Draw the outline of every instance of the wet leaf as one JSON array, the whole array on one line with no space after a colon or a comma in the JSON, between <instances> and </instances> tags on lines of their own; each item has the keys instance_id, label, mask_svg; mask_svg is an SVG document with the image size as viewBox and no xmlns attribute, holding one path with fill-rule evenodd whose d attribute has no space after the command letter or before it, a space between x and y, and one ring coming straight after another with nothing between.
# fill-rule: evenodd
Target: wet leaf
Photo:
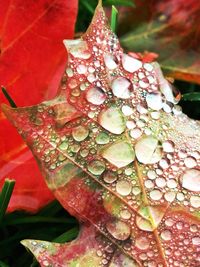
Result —
<instances>
[{"instance_id":1,"label":"wet leaf","mask_svg":"<svg viewBox=\"0 0 200 267\"><path fill-rule=\"evenodd\" d=\"M179 93L162 75L158 63L145 63L124 53L115 34L111 31L101 5L99 4L90 27L80 40L65 40L69 55L67 68L61 83L58 97L35 106L15 109L4 105L2 109L18 130L32 151L49 187L63 206L67 210L81 222L81 230L78 238L70 243L61 244L51 243L45 241L25 240L21 242L32 251L42 266L77 266L94 267L107 266L111 267L160 266L198 266L200 261L198 256L200 217L199 209L200 205L200 143L200 122L189 119L177 104L180 97Z\"/></svg>"},{"instance_id":2,"label":"wet leaf","mask_svg":"<svg viewBox=\"0 0 200 267\"><path fill-rule=\"evenodd\" d=\"M74 30L77 8L77 1L71 1L57 0L28 1L22 0L15 0L1 2L0 21L1 55L0 56L0 85L6 86L5 87L18 106L31 105L55 96L60 79L63 72L66 59L66 52L62 43L63 38L72 38ZM16 180L16 185L9 206L9 212L18 209L23 209L31 211L35 211L54 198L46 186L40 173L33 157L26 146L16 133L15 129L8 123L3 113L0 111L0 151L1 155L0 164L0 186L2 186L6 177L12 178ZM6 101L4 96L0 93L0 99L1 103Z\"/></svg>"},{"instance_id":3,"label":"wet leaf","mask_svg":"<svg viewBox=\"0 0 200 267\"><path fill-rule=\"evenodd\" d=\"M200 56L199 43L200 39L199 22L200 2L193 0L185 1L181 0L175 1L174 0L164 1L151 0L149 1L136 1L136 7L125 12L120 27L118 28L122 36L121 41L124 48L137 52L150 51L158 54L159 56L158 60L165 74L174 78L177 79L193 82L200 83Z\"/></svg>"}]
</instances>

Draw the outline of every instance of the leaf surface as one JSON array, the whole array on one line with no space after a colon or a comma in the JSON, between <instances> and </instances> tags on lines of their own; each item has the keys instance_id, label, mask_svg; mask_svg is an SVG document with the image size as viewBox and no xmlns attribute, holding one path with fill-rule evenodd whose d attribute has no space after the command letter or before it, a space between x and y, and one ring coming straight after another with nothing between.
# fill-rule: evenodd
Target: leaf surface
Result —
<instances>
[{"instance_id":1,"label":"leaf surface","mask_svg":"<svg viewBox=\"0 0 200 267\"><path fill-rule=\"evenodd\" d=\"M77 8L77 1L54 0L29 1L21 0L7 1L1 1L0 20L1 56L0 57L0 84L6 87L12 97L19 106L30 105L35 104L45 99L51 98L55 96L60 79L64 69L66 54L62 41L65 38L71 38L73 37ZM53 198L52 195L46 186L33 157L24 143L16 133L15 129L8 123L2 111L0 114L0 150L1 154L0 165L0 185L3 185L5 177L10 177L16 180L16 186L9 206L9 210L22 209L33 211L37 210ZM0 102L6 101L1 93Z\"/></svg>"},{"instance_id":2,"label":"leaf surface","mask_svg":"<svg viewBox=\"0 0 200 267\"><path fill-rule=\"evenodd\" d=\"M148 1L137 1L136 8L131 9L125 13L127 15L122 18L122 22L120 27L122 36L121 40L123 47L129 50L133 50L135 52L149 51L157 53L159 56L158 60L165 74L174 78L191 82L200 83L200 73L199 69L200 65L200 56L199 43L200 39L199 22L200 2L193 0L186 1L180 0L176 1L172 0L168 1L159 1L152 0Z\"/></svg>"},{"instance_id":3,"label":"leaf surface","mask_svg":"<svg viewBox=\"0 0 200 267\"><path fill-rule=\"evenodd\" d=\"M35 156L39 166L46 177L46 182L56 197L66 209L80 221L82 229L78 238L73 242L60 245L43 241L25 240L21 242L32 251L42 266L107 266L111 267L160 266L198 266L199 262L198 252L199 244L200 171L199 167L200 155L200 123L190 119L182 113L177 103L180 96L162 75L158 63L145 63L124 53L115 34L111 32L101 5L99 3L90 27L80 40L65 40L69 55L68 65L60 86L60 93L55 99L30 107L13 109L6 106L3 107L4 112L18 129Z\"/></svg>"}]
</instances>

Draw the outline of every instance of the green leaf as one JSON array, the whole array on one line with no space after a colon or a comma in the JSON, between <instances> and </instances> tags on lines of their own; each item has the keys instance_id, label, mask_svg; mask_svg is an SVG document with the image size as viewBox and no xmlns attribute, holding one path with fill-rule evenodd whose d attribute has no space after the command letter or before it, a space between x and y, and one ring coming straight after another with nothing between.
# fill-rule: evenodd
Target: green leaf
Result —
<instances>
[{"instance_id":1,"label":"green leaf","mask_svg":"<svg viewBox=\"0 0 200 267\"><path fill-rule=\"evenodd\" d=\"M182 99L182 100L187 101L200 101L200 93L198 92L192 92L194 93L189 93L183 94Z\"/></svg>"},{"instance_id":2,"label":"green leaf","mask_svg":"<svg viewBox=\"0 0 200 267\"><path fill-rule=\"evenodd\" d=\"M5 87L2 86L2 92L10 104L11 107L16 108L17 106L14 101L11 97L7 91Z\"/></svg>"},{"instance_id":3,"label":"green leaf","mask_svg":"<svg viewBox=\"0 0 200 267\"><path fill-rule=\"evenodd\" d=\"M118 11L115 6L112 6L111 19L111 28L113 32L116 32L117 24Z\"/></svg>"},{"instance_id":4,"label":"green leaf","mask_svg":"<svg viewBox=\"0 0 200 267\"><path fill-rule=\"evenodd\" d=\"M0 195L0 222L1 222L4 216L8 206L14 187L15 183L15 180L12 180L6 179L1 192Z\"/></svg>"},{"instance_id":5,"label":"green leaf","mask_svg":"<svg viewBox=\"0 0 200 267\"><path fill-rule=\"evenodd\" d=\"M134 7L135 6L134 1L130 0L106 0L102 3L105 5L109 6L110 5L121 6L125 6Z\"/></svg>"}]
</instances>

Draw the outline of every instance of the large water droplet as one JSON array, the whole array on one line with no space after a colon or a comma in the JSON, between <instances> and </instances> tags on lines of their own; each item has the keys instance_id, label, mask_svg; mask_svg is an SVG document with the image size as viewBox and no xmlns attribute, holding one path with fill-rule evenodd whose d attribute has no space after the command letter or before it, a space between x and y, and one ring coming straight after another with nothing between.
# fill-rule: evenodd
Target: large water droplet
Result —
<instances>
[{"instance_id":1,"label":"large water droplet","mask_svg":"<svg viewBox=\"0 0 200 267\"><path fill-rule=\"evenodd\" d=\"M200 197L198 196L191 196L190 200L191 206L195 208L199 208L200 206Z\"/></svg>"},{"instance_id":2,"label":"large water droplet","mask_svg":"<svg viewBox=\"0 0 200 267\"><path fill-rule=\"evenodd\" d=\"M77 127L72 130L72 134L73 138L77 141L80 142L86 139L89 133L89 130L85 127L83 126L79 126Z\"/></svg>"},{"instance_id":3,"label":"large water droplet","mask_svg":"<svg viewBox=\"0 0 200 267\"><path fill-rule=\"evenodd\" d=\"M101 175L105 170L105 166L104 162L97 160L93 160L95 161L90 162L88 166L88 170L93 174L96 175Z\"/></svg>"},{"instance_id":4,"label":"large water droplet","mask_svg":"<svg viewBox=\"0 0 200 267\"><path fill-rule=\"evenodd\" d=\"M131 183L125 180L120 180L122 181L118 181L116 185L116 190L120 195L125 196L129 195L131 193L132 187Z\"/></svg>"},{"instance_id":5,"label":"large water droplet","mask_svg":"<svg viewBox=\"0 0 200 267\"><path fill-rule=\"evenodd\" d=\"M67 150L68 146L68 141L64 141L59 145L59 149L63 150Z\"/></svg>"},{"instance_id":6,"label":"large water droplet","mask_svg":"<svg viewBox=\"0 0 200 267\"><path fill-rule=\"evenodd\" d=\"M151 136L144 136L136 143L135 150L136 156L138 160L142 163L147 164L153 164L159 161L162 157L162 151L161 146L159 142L155 137Z\"/></svg>"},{"instance_id":7,"label":"large water droplet","mask_svg":"<svg viewBox=\"0 0 200 267\"><path fill-rule=\"evenodd\" d=\"M105 172L103 176L103 180L107 183L110 183L108 184L115 182L117 179L118 178L116 174L112 172L108 171L106 172Z\"/></svg>"},{"instance_id":8,"label":"large water droplet","mask_svg":"<svg viewBox=\"0 0 200 267\"><path fill-rule=\"evenodd\" d=\"M135 246L140 249L143 250L145 250L149 248L150 243L148 239L146 237L140 236L141 237L137 237L135 241Z\"/></svg>"},{"instance_id":9,"label":"large water droplet","mask_svg":"<svg viewBox=\"0 0 200 267\"><path fill-rule=\"evenodd\" d=\"M163 230L161 233L161 238L166 241L167 241L171 240L172 236L172 235L171 231L167 230Z\"/></svg>"},{"instance_id":10,"label":"large water droplet","mask_svg":"<svg viewBox=\"0 0 200 267\"><path fill-rule=\"evenodd\" d=\"M112 82L111 88L114 95L119 98L126 99L130 98L131 94L132 90L133 92L133 87L131 81L126 78L122 77L120 77L116 79Z\"/></svg>"},{"instance_id":11,"label":"large water droplet","mask_svg":"<svg viewBox=\"0 0 200 267\"><path fill-rule=\"evenodd\" d=\"M103 132L101 132L97 135L96 139L96 143L99 144L108 144L110 140L110 138L108 134Z\"/></svg>"},{"instance_id":12,"label":"large water droplet","mask_svg":"<svg viewBox=\"0 0 200 267\"><path fill-rule=\"evenodd\" d=\"M133 162L135 158L135 154L133 149L131 145L128 142L122 141L115 143L103 150L102 156L106 159L112 164L119 168L126 166L132 162Z\"/></svg>"},{"instance_id":13,"label":"large water droplet","mask_svg":"<svg viewBox=\"0 0 200 267\"><path fill-rule=\"evenodd\" d=\"M106 98L106 96L102 89L98 87L95 87L91 88L87 91L86 96L87 101L95 105L99 105L103 104Z\"/></svg>"},{"instance_id":14,"label":"large water droplet","mask_svg":"<svg viewBox=\"0 0 200 267\"><path fill-rule=\"evenodd\" d=\"M126 125L125 121L123 115L123 114L118 108L114 107L111 107L107 109L102 111L99 115L98 119L101 126L110 132L116 134L120 134L125 131Z\"/></svg>"},{"instance_id":15,"label":"large water droplet","mask_svg":"<svg viewBox=\"0 0 200 267\"><path fill-rule=\"evenodd\" d=\"M106 54L104 57L104 61L107 68L111 70L115 69L117 66L118 61L117 58L110 54Z\"/></svg>"},{"instance_id":16,"label":"large water droplet","mask_svg":"<svg viewBox=\"0 0 200 267\"><path fill-rule=\"evenodd\" d=\"M170 153L174 152L174 146L175 146L173 142L168 140L164 142L163 141L162 148L163 146L163 151L166 152Z\"/></svg>"},{"instance_id":17,"label":"large water droplet","mask_svg":"<svg viewBox=\"0 0 200 267\"><path fill-rule=\"evenodd\" d=\"M132 57L127 55L128 54L124 54L122 58L122 65L125 70L132 73L136 71L142 67L142 62Z\"/></svg>"},{"instance_id":18,"label":"large water droplet","mask_svg":"<svg viewBox=\"0 0 200 267\"><path fill-rule=\"evenodd\" d=\"M200 171L196 169L188 169L190 170L186 170L181 177L180 176L182 182L182 186L188 190L196 192L200 192Z\"/></svg>"},{"instance_id":19,"label":"large water droplet","mask_svg":"<svg viewBox=\"0 0 200 267\"><path fill-rule=\"evenodd\" d=\"M106 224L106 228L111 235L118 240L124 241L124 240L128 239L131 233L131 229L129 225L126 223L122 221L116 220L117 221L109 222Z\"/></svg>"},{"instance_id":20,"label":"large water droplet","mask_svg":"<svg viewBox=\"0 0 200 267\"><path fill-rule=\"evenodd\" d=\"M163 106L162 97L160 93L149 93L151 94L147 94L146 99L148 107L152 109L153 110L157 110L157 111L161 109L162 109Z\"/></svg>"}]
</instances>

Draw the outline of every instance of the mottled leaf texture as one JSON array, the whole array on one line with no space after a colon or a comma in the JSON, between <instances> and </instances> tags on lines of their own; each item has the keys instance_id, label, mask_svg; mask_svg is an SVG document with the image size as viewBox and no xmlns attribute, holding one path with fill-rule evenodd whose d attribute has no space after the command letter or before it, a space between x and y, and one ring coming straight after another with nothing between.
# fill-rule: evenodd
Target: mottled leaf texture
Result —
<instances>
[{"instance_id":1,"label":"mottled leaf texture","mask_svg":"<svg viewBox=\"0 0 200 267\"><path fill-rule=\"evenodd\" d=\"M41 0L37 1L31 0L0 0L0 35L1 43L0 66L0 86L5 86L9 93L15 101L18 106L24 106L36 104L46 99L50 99L55 96L58 85L65 66L66 56L66 52L61 41L65 38L71 38L73 37L77 8L77 1L57 0ZM16 180L16 185L9 206L9 212L18 209L24 209L30 211L36 211L42 206L54 198L48 189L31 153L20 137L16 134L16 130L9 124L5 116L0 111L0 187L2 186L6 177L9 177ZM0 94L0 101L5 102L4 94Z\"/></svg>"},{"instance_id":2,"label":"mottled leaf texture","mask_svg":"<svg viewBox=\"0 0 200 267\"><path fill-rule=\"evenodd\" d=\"M179 93L164 78L157 63L145 63L124 53L115 34L111 31L100 3L90 26L81 39L64 41L69 53L68 64L60 86L60 95L53 100L31 107L12 109L4 105L4 112L17 128L33 152L50 188L61 203L70 213L78 218L81 224L80 234L75 241L61 245L42 241L28 240L22 241L35 255L42 266L130 267L140 266L157 267L175 266L184 267L196 267L200 265L199 247L200 243L199 229L200 213L200 170L199 166L200 156L200 124L184 115L177 103L180 97Z\"/></svg>"},{"instance_id":3,"label":"mottled leaf texture","mask_svg":"<svg viewBox=\"0 0 200 267\"><path fill-rule=\"evenodd\" d=\"M200 39L200 15L200 1L192 0L169 0L167 1L157 0L139 1L136 1L136 8L131 9L125 13L122 24L118 29L127 34L121 38L123 47L129 50L140 52L142 52L146 50L155 52L159 54L158 60L165 74L175 78L192 82L200 83L200 45L199 47Z\"/></svg>"}]
</instances>

